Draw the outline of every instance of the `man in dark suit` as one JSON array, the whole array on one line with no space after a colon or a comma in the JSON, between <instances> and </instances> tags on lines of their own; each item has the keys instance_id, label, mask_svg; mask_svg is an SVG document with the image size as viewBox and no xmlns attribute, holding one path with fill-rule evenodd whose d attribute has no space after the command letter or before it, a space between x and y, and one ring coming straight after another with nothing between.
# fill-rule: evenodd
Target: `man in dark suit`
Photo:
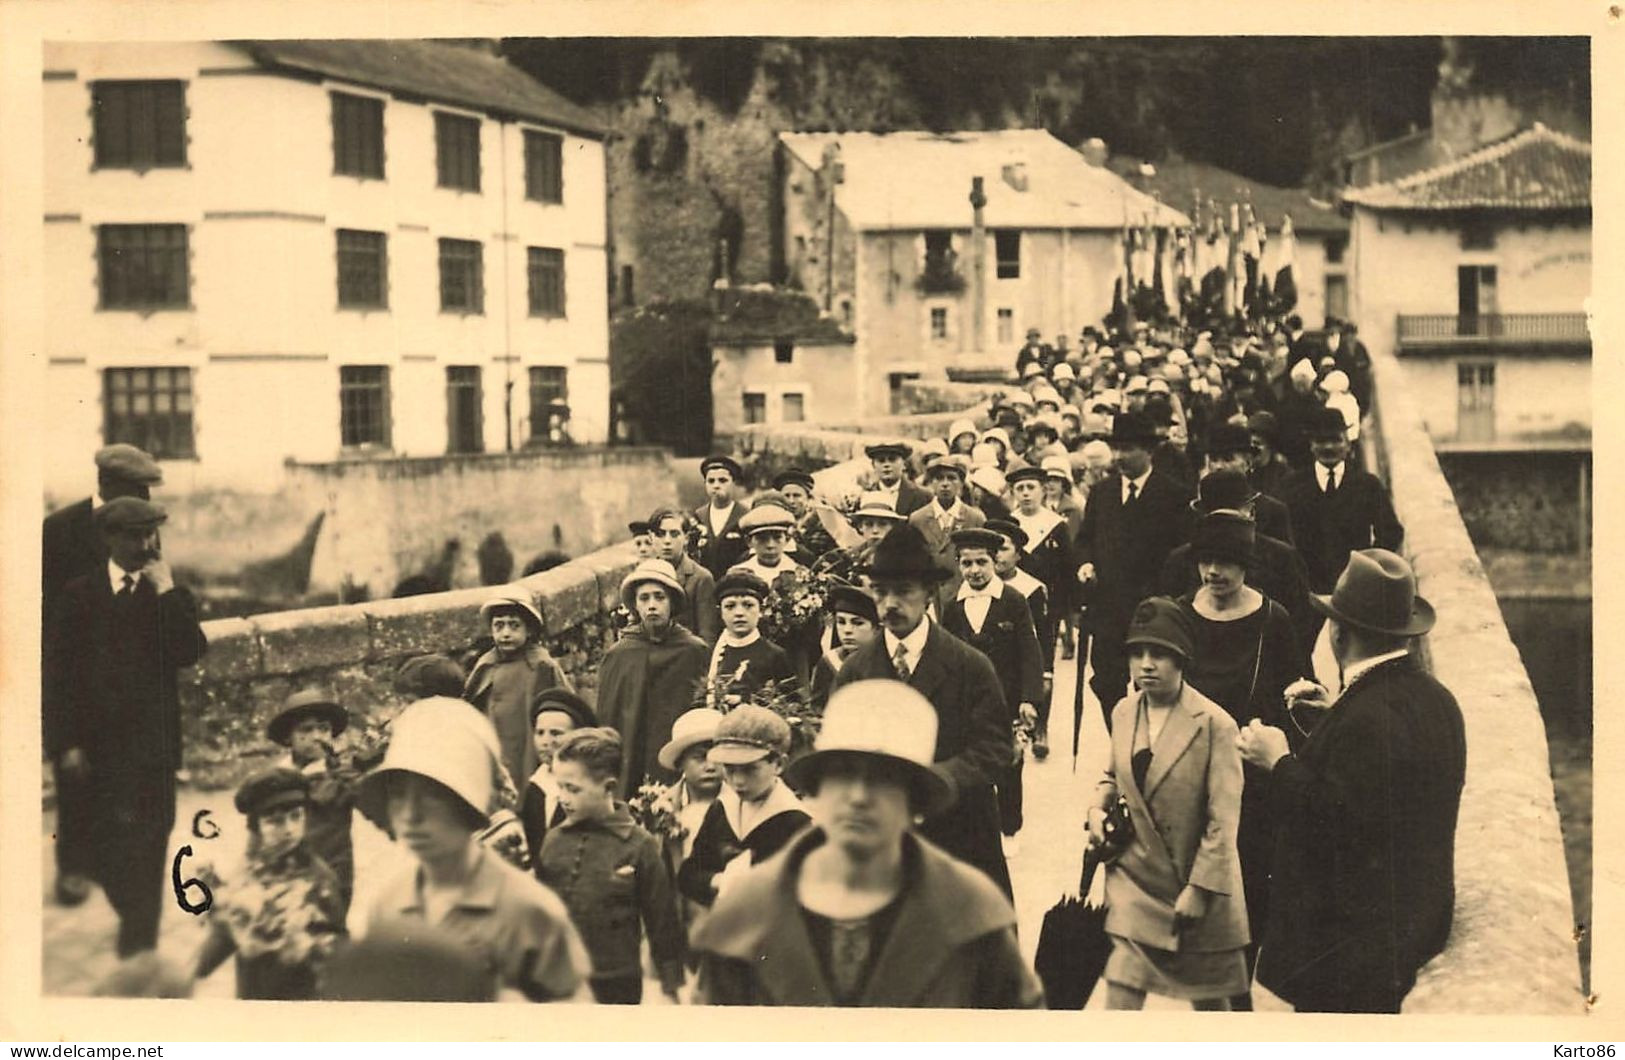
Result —
<instances>
[{"instance_id":1,"label":"man in dark suit","mask_svg":"<svg viewBox=\"0 0 1625 1060\"><path fill-rule=\"evenodd\" d=\"M1013 756L1011 719L998 678L989 659L931 621L925 611L944 572L932 559L919 529L905 524L890 531L876 546L869 570L883 634L851 654L834 681L834 690L865 678L902 680L926 697L938 714L938 729L934 760L938 769L955 783L957 795L951 807L926 819L919 833L951 855L985 872L1009 897L1013 892L1002 849L994 785Z\"/></svg>"},{"instance_id":2,"label":"man in dark suit","mask_svg":"<svg viewBox=\"0 0 1625 1060\"><path fill-rule=\"evenodd\" d=\"M1110 440L1117 469L1091 488L1086 502L1083 525L1074 549L1078 580L1089 588L1090 662L1094 670L1090 685L1107 719L1129 685L1124 640L1132 612L1140 600L1155 593L1158 577L1169 552L1188 539L1191 520L1187 496L1175 483L1153 469L1150 454L1157 437L1142 415L1130 412L1115 416Z\"/></svg>"},{"instance_id":3,"label":"man in dark suit","mask_svg":"<svg viewBox=\"0 0 1625 1060\"><path fill-rule=\"evenodd\" d=\"M106 547L93 523L93 511L108 501L125 496L149 499L151 487L162 482L161 468L149 454L131 444L120 443L101 448L96 455L97 493L49 514L44 520L42 531L42 631L50 629L49 612L67 584L75 578L105 568L108 558ZM57 800L56 854L57 870L55 893L58 903L70 906L80 904L89 894L91 808L83 797L83 786L64 782L59 773L54 777Z\"/></svg>"},{"instance_id":4,"label":"man in dark suit","mask_svg":"<svg viewBox=\"0 0 1625 1060\"><path fill-rule=\"evenodd\" d=\"M743 471L736 461L725 455L715 455L705 459L700 466L708 498L708 502L692 512L702 534L698 562L712 574L713 580L720 579L728 569L745 558L748 548L747 538L738 524L745 511L737 499L737 492Z\"/></svg>"},{"instance_id":5,"label":"man in dark suit","mask_svg":"<svg viewBox=\"0 0 1625 1060\"><path fill-rule=\"evenodd\" d=\"M1203 471L1204 478L1217 470L1231 470L1245 477L1251 469L1252 452L1252 436L1246 426L1223 421L1209 431ZM1251 503L1258 532L1292 545L1294 541L1289 511L1284 503L1261 488L1253 492Z\"/></svg>"},{"instance_id":6,"label":"man in dark suit","mask_svg":"<svg viewBox=\"0 0 1625 1060\"><path fill-rule=\"evenodd\" d=\"M45 749L67 783L82 786L94 819L92 869L119 918L117 950L120 959L155 947L162 901L168 891L166 847L175 816L175 772L181 765L180 713L177 686L178 669L198 662L206 648L195 601L187 590L177 587L162 555L158 528L167 516L161 506L133 497L120 497L98 508L94 516L110 557L103 567L70 580L53 609L44 654Z\"/></svg>"},{"instance_id":7,"label":"man in dark suit","mask_svg":"<svg viewBox=\"0 0 1625 1060\"><path fill-rule=\"evenodd\" d=\"M1291 517L1295 542L1308 567L1311 587L1317 593L1329 592L1355 550L1373 547L1397 552L1404 536L1386 486L1372 474L1347 464L1349 446L1344 419L1334 408L1320 408L1307 422L1314 463L1288 477L1282 489Z\"/></svg>"},{"instance_id":8,"label":"man in dark suit","mask_svg":"<svg viewBox=\"0 0 1625 1060\"><path fill-rule=\"evenodd\" d=\"M1424 963L1443 950L1450 934L1454 899L1454 841L1466 760L1464 720L1454 697L1408 653L1410 638L1426 633L1434 621L1433 609L1415 591L1415 576L1403 558L1383 549L1355 551L1331 595L1312 598L1329 622L1331 644L1343 676L1344 689L1296 753L1290 752L1285 733L1255 720L1240 735L1245 760L1271 772L1270 789L1278 825L1268 922L1262 943L1257 980L1300 1011L1397 1013ZM1302 703L1326 708L1324 689Z\"/></svg>"},{"instance_id":9,"label":"man in dark suit","mask_svg":"<svg viewBox=\"0 0 1625 1060\"><path fill-rule=\"evenodd\" d=\"M997 575L996 558L1006 539L999 533L985 528L959 530L952 535L961 576L956 591L941 611L941 627L987 657L999 678L1006 705L1011 707L1011 722L1019 721L1030 728L1038 724L1039 706L1045 702L1044 677L1046 666L1028 603L1021 591ZM1022 757L1013 753L1010 765L997 781L1002 834L1016 836L1022 824Z\"/></svg>"},{"instance_id":10,"label":"man in dark suit","mask_svg":"<svg viewBox=\"0 0 1625 1060\"><path fill-rule=\"evenodd\" d=\"M931 502L931 494L905 477L905 467L911 448L906 442L894 441L865 446L865 454L870 458L876 484L872 489L891 500L896 511L905 518Z\"/></svg>"},{"instance_id":11,"label":"man in dark suit","mask_svg":"<svg viewBox=\"0 0 1625 1060\"><path fill-rule=\"evenodd\" d=\"M1294 547L1260 530L1255 532L1251 558L1246 565L1246 582L1286 609L1292 621L1296 640L1306 657L1310 654L1322 620L1309 603L1308 572L1303 560ZM1256 519L1254 505L1264 497L1252 488L1244 474L1235 470L1221 469L1210 472L1199 484L1198 498L1191 503L1197 517L1219 510L1237 511ZM1159 577L1157 592L1177 599L1200 587L1203 581L1189 542L1170 552Z\"/></svg>"}]
</instances>

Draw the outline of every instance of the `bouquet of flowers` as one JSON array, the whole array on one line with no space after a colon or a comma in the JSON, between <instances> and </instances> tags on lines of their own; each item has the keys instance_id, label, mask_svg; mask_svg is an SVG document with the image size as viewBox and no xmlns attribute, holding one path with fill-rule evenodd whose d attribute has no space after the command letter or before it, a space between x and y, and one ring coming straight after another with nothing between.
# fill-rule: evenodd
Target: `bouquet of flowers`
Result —
<instances>
[{"instance_id":1,"label":"bouquet of flowers","mask_svg":"<svg viewBox=\"0 0 1625 1060\"><path fill-rule=\"evenodd\" d=\"M746 703L771 709L785 720L791 731L791 748L789 758L794 759L812 749L821 724L822 712L803 695L798 681L793 678L766 685L747 695L742 695L733 687L740 674L719 674L716 678L700 685L693 705L713 709L725 714Z\"/></svg>"},{"instance_id":2,"label":"bouquet of flowers","mask_svg":"<svg viewBox=\"0 0 1625 1060\"><path fill-rule=\"evenodd\" d=\"M797 643L803 638L815 637L821 628L826 612L826 599L835 582L835 578L826 571L800 566L775 580L764 604L760 628L763 635L779 645Z\"/></svg>"},{"instance_id":3,"label":"bouquet of flowers","mask_svg":"<svg viewBox=\"0 0 1625 1060\"><path fill-rule=\"evenodd\" d=\"M624 604L619 604L609 614L610 631L618 641L627 630L637 623L638 619L631 609Z\"/></svg>"},{"instance_id":4,"label":"bouquet of flowers","mask_svg":"<svg viewBox=\"0 0 1625 1060\"><path fill-rule=\"evenodd\" d=\"M676 785L664 785L653 782L646 782L640 788L636 796L628 800L628 807L635 821L654 836L662 840L683 838L688 830L679 821L675 802Z\"/></svg>"},{"instance_id":5,"label":"bouquet of flowers","mask_svg":"<svg viewBox=\"0 0 1625 1060\"><path fill-rule=\"evenodd\" d=\"M244 959L274 953L280 963L298 966L313 957L325 957L338 939L343 926L333 923L329 913L339 906L335 882L311 871L311 856L302 846L271 856L250 852L235 878L226 878L212 866L199 866L199 875L214 895L212 914L222 918Z\"/></svg>"}]
</instances>

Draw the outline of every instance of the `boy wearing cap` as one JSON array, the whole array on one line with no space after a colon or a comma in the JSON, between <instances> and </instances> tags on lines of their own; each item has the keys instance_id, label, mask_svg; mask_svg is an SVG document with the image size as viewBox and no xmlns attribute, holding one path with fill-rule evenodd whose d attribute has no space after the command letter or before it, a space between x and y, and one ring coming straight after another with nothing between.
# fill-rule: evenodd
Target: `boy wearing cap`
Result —
<instances>
[{"instance_id":1,"label":"boy wearing cap","mask_svg":"<svg viewBox=\"0 0 1625 1060\"><path fill-rule=\"evenodd\" d=\"M236 954L236 997L247 1000L310 1000L316 997L319 970L344 932L346 904L333 871L311 850L307 838L307 814L310 804L308 780L299 772L279 766L249 776L235 795L235 808L247 818L248 848L240 871L228 880L211 871L206 874L214 898L209 913L209 932L194 961L193 979L205 978L229 956Z\"/></svg>"},{"instance_id":2,"label":"boy wearing cap","mask_svg":"<svg viewBox=\"0 0 1625 1060\"><path fill-rule=\"evenodd\" d=\"M354 889L354 865L352 831L355 790L361 776L354 762L344 764L334 751L333 740L348 728L349 715L330 693L319 689L304 689L289 695L281 711L267 724L267 738L289 750L277 764L302 776L307 786L304 816L305 841L311 852L335 873L341 904L341 923L347 914Z\"/></svg>"},{"instance_id":3,"label":"boy wearing cap","mask_svg":"<svg viewBox=\"0 0 1625 1060\"><path fill-rule=\"evenodd\" d=\"M684 592L671 565L661 560L649 560L639 564L622 580L621 601L638 619L606 653L600 665L597 708L602 724L617 729L624 742L625 752L620 791L638 792L646 776L662 775L656 752L668 740L674 721L688 709L705 678L711 655L705 643L672 619L683 608Z\"/></svg>"},{"instance_id":4,"label":"boy wearing cap","mask_svg":"<svg viewBox=\"0 0 1625 1060\"><path fill-rule=\"evenodd\" d=\"M809 566L838 545L826 521L834 516L834 511L814 498L815 483L812 474L797 468L790 468L773 478L774 488L780 492L793 518L792 534L788 549L801 564Z\"/></svg>"},{"instance_id":5,"label":"boy wearing cap","mask_svg":"<svg viewBox=\"0 0 1625 1060\"><path fill-rule=\"evenodd\" d=\"M865 447L865 454L870 458L875 482L873 491L883 495L900 515L906 517L930 502L930 494L906 478L904 472L911 447L905 441L875 443Z\"/></svg>"},{"instance_id":6,"label":"boy wearing cap","mask_svg":"<svg viewBox=\"0 0 1625 1060\"><path fill-rule=\"evenodd\" d=\"M475 835L486 826L498 761L491 723L456 700L435 698L412 703L393 721L391 743L382 765L363 781L358 804L363 813L409 850L415 862L384 883L375 896L369 918L369 933L402 921L433 926L461 943L503 986L532 1001L564 1000L576 996L591 968L590 959L558 895L476 842Z\"/></svg>"},{"instance_id":7,"label":"boy wearing cap","mask_svg":"<svg viewBox=\"0 0 1625 1060\"><path fill-rule=\"evenodd\" d=\"M519 811L528 850L539 853L549 831L565 820L561 794L553 769L555 749L564 737L575 730L597 727L597 718L586 702L569 690L554 688L539 693L531 708L534 746L538 763L526 786ZM540 876L540 861L533 858L532 867Z\"/></svg>"},{"instance_id":8,"label":"boy wearing cap","mask_svg":"<svg viewBox=\"0 0 1625 1060\"><path fill-rule=\"evenodd\" d=\"M878 634L879 618L874 598L860 587L842 584L832 589L826 602L832 616L832 629L836 642L818 661L814 668L811 684L811 702L820 710L827 701L835 680L846 659L858 649L871 643Z\"/></svg>"},{"instance_id":9,"label":"boy wearing cap","mask_svg":"<svg viewBox=\"0 0 1625 1060\"><path fill-rule=\"evenodd\" d=\"M725 455L714 455L702 461L700 468L707 495L707 503L694 511L693 516L700 528L701 538L697 559L716 579L744 557L747 545L738 523L744 513L736 497L743 471L737 461Z\"/></svg>"},{"instance_id":10,"label":"boy wearing cap","mask_svg":"<svg viewBox=\"0 0 1625 1060\"><path fill-rule=\"evenodd\" d=\"M718 584L717 593L724 628L711 653L707 683L726 681L726 697L735 703L747 700L757 691L787 681L798 681L797 672L785 650L762 636L759 629L763 605L770 591L767 583L742 564L727 573Z\"/></svg>"},{"instance_id":11,"label":"boy wearing cap","mask_svg":"<svg viewBox=\"0 0 1625 1060\"><path fill-rule=\"evenodd\" d=\"M926 467L925 480L933 495L933 502L909 515L908 521L920 531L938 562L950 575L957 572L952 536L958 531L981 527L987 518L980 510L965 503L962 499L966 477L965 466L951 457L937 457ZM946 600L945 596L939 603L939 608Z\"/></svg>"},{"instance_id":12,"label":"boy wearing cap","mask_svg":"<svg viewBox=\"0 0 1625 1060\"><path fill-rule=\"evenodd\" d=\"M162 554L159 528L167 516L161 505L125 495L100 506L93 515L110 557L101 567L69 581L53 606L42 657L45 751L69 785L78 785L90 830L85 851L90 875L100 882L119 919L117 950L121 959L155 946L163 901L169 892L167 846L175 814L175 771L182 767L178 671L199 661L207 647L195 601L186 589L177 587Z\"/></svg>"},{"instance_id":13,"label":"boy wearing cap","mask_svg":"<svg viewBox=\"0 0 1625 1060\"><path fill-rule=\"evenodd\" d=\"M565 820L548 834L538 858L538 878L560 895L591 956L593 970L589 982L595 1001L606 1004L640 1004L643 990L640 947L646 933L665 996L675 1003L683 978L683 938L671 883L658 840L634 821L617 788L623 742L613 729L587 727L564 736L554 751L554 769L566 814Z\"/></svg>"},{"instance_id":14,"label":"boy wearing cap","mask_svg":"<svg viewBox=\"0 0 1625 1060\"><path fill-rule=\"evenodd\" d=\"M751 509L740 521L740 529L747 535L751 556L734 565L730 570L748 570L770 587L802 565L787 553L795 520L792 513L776 504L768 503ZM718 602L721 603L720 582L727 579L725 575L718 583Z\"/></svg>"},{"instance_id":15,"label":"boy wearing cap","mask_svg":"<svg viewBox=\"0 0 1625 1060\"><path fill-rule=\"evenodd\" d=\"M538 694L553 687L573 691L573 685L542 643L543 623L528 590L515 585L480 604L481 623L492 638L493 647L478 658L469 675L463 698L489 716L499 736L503 767L514 780L531 776L536 767L531 707Z\"/></svg>"},{"instance_id":16,"label":"boy wearing cap","mask_svg":"<svg viewBox=\"0 0 1625 1060\"><path fill-rule=\"evenodd\" d=\"M747 704L728 712L719 724L709 758L723 768L724 785L699 826L690 855L678 872L678 891L693 901L709 909L721 892L748 869L772 856L809 822L809 817L781 777L791 745L791 730L783 718L768 708Z\"/></svg>"},{"instance_id":17,"label":"boy wearing cap","mask_svg":"<svg viewBox=\"0 0 1625 1060\"><path fill-rule=\"evenodd\" d=\"M640 560L652 558L656 558L656 549L650 523L645 520L638 520L627 523L636 556Z\"/></svg>"},{"instance_id":18,"label":"boy wearing cap","mask_svg":"<svg viewBox=\"0 0 1625 1060\"><path fill-rule=\"evenodd\" d=\"M954 801L953 785L931 765L937 738L936 712L922 694L892 681L869 680L850 685L832 698L815 751L791 766L795 782L808 792L817 825L791 841L789 848L720 897L711 916L697 926L693 943L701 958L697 999L702 1004L738 1005L1026 1008L1041 1007L1042 993L1016 942L1014 911L1001 893L980 873L917 837L914 821L941 813Z\"/></svg>"}]
</instances>

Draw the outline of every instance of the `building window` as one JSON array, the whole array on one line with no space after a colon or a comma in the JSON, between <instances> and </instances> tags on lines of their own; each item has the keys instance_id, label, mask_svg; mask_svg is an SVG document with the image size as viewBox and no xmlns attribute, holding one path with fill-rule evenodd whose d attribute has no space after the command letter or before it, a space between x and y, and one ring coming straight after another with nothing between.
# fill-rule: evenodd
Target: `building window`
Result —
<instances>
[{"instance_id":1,"label":"building window","mask_svg":"<svg viewBox=\"0 0 1625 1060\"><path fill-rule=\"evenodd\" d=\"M794 351L794 342L787 339L780 339L775 341L774 348L775 360L777 364L789 365L793 363Z\"/></svg>"},{"instance_id":2,"label":"building window","mask_svg":"<svg viewBox=\"0 0 1625 1060\"><path fill-rule=\"evenodd\" d=\"M528 130L524 133L526 197L531 200L548 203L562 203L562 137Z\"/></svg>"},{"instance_id":3,"label":"building window","mask_svg":"<svg viewBox=\"0 0 1625 1060\"><path fill-rule=\"evenodd\" d=\"M184 81L98 81L91 84L95 165L99 168L125 168L139 170L162 167L183 167L187 162L186 109Z\"/></svg>"},{"instance_id":4,"label":"building window","mask_svg":"<svg viewBox=\"0 0 1625 1060\"><path fill-rule=\"evenodd\" d=\"M437 182L439 187L480 191L480 121L474 118L442 112L435 112L437 171Z\"/></svg>"},{"instance_id":5,"label":"building window","mask_svg":"<svg viewBox=\"0 0 1625 1060\"><path fill-rule=\"evenodd\" d=\"M1458 336L1481 336L1490 334L1498 327L1497 268L1492 265L1466 265L1458 267Z\"/></svg>"},{"instance_id":6,"label":"building window","mask_svg":"<svg viewBox=\"0 0 1625 1060\"><path fill-rule=\"evenodd\" d=\"M952 247L952 233L945 230L933 230L924 232L925 254L918 286L923 293L954 293L964 289L964 281L957 269L957 256Z\"/></svg>"},{"instance_id":7,"label":"building window","mask_svg":"<svg viewBox=\"0 0 1625 1060\"><path fill-rule=\"evenodd\" d=\"M529 247L528 251L529 313L534 316L560 317L565 315L564 250L549 248Z\"/></svg>"},{"instance_id":8,"label":"building window","mask_svg":"<svg viewBox=\"0 0 1625 1060\"><path fill-rule=\"evenodd\" d=\"M1457 437L1460 441L1489 441L1495 437L1494 411L1495 403L1495 364L1491 362L1459 362L1458 367L1458 414Z\"/></svg>"},{"instance_id":9,"label":"building window","mask_svg":"<svg viewBox=\"0 0 1625 1060\"><path fill-rule=\"evenodd\" d=\"M1341 264L1344 260L1349 241L1347 235L1339 235L1326 238L1324 244L1325 260L1328 265Z\"/></svg>"},{"instance_id":10,"label":"building window","mask_svg":"<svg viewBox=\"0 0 1625 1060\"><path fill-rule=\"evenodd\" d=\"M389 368L380 366L341 366L340 372L341 444L347 448L362 447L388 449L391 443Z\"/></svg>"},{"instance_id":11,"label":"building window","mask_svg":"<svg viewBox=\"0 0 1625 1060\"><path fill-rule=\"evenodd\" d=\"M189 275L188 233L185 225L173 224L148 225L101 225L98 229L98 247L100 304L103 309L146 309L188 307L190 294Z\"/></svg>"},{"instance_id":12,"label":"building window","mask_svg":"<svg viewBox=\"0 0 1625 1060\"><path fill-rule=\"evenodd\" d=\"M1324 312L1327 320L1347 320L1349 316L1347 276L1342 275L1328 274L1325 278L1325 303Z\"/></svg>"},{"instance_id":13,"label":"building window","mask_svg":"<svg viewBox=\"0 0 1625 1060\"><path fill-rule=\"evenodd\" d=\"M930 331L932 339L946 339L948 334L947 325L947 308L939 306L930 308Z\"/></svg>"},{"instance_id":14,"label":"building window","mask_svg":"<svg viewBox=\"0 0 1625 1060\"><path fill-rule=\"evenodd\" d=\"M158 459L179 459L195 457L193 422L193 394L190 368L108 368L104 373L104 439L107 444L128 443L140 447Z\"/></svg>"},{"instance_id":15,"label":"building window","mask_svg":"<svg viewBox=\"0 0 1625 1060\"><path fill-rule=\"evenodd\" d=\"M478 366L447 366L448 453L478 453L483 451L483 428L481 370Z\"/></svg>"},{"instance_id":16,"label":"building window","mask_svg":"<svg viewBox=\"0 0 1625 1060\"><path fill-rule=\"evenodd\" d=\"M766 394L758 392L744 392L743 397L743 412L745 424L758 424L766 422L766 413L767 407Z\"/></svg>"},{"instance_id":17,"label":"building window","mask_svg":"<svg viewBox=\"0 0 1625 1060\"><path fill-rule=\"evenodd\" d=\"M531 444L560 444L568 441L567 426L570 414L567 385L567 368L554 366L539 366L529 368L531 423Z\"/></svg>"},{"instance_id":18,"label":"building window","mask_svg":"<svg viewBox=\"0 0 1625 1060\"><path fill-rule=\"evenodd\" d=\"M798 392L788 392L783 394L781 399L782 409L781 421L799 423L805 420L805 395Z\"/></svg>"},{"instance_id":19,"label":"building window","mask_svg":"<svg viewBox=\"0 0 1625 1060\"><path fill-rule=\"evenodd\" d=\"M1494 227L1485 221L1468 221L1460 232L1460 248L1465 251L1483 251L1496 249L1496 235Z\"/></svg>"},{"instance_id":20,"label":"building window","mask_svg":"<svg viewBox=\"0 0 1625 1060\"><path fill-rule=\"evenodd\" d=\"M1020 277L1020 230L999 230L994 232L996 253L996 277L1000 279L1014 279Z\"/></svg>"},{"instance_id":21,"label":"building window","mask_svg":"<svg viewBox=\"0 0 1625 1060\"><path fill-rule=\"evenodd\" d=\"M997 341L1002 344L1008 344L1013 342L1014 325L1013 318L1013 308L998 308L997 313Z\"/></svg>"},{"instance_id":22,"label":"building window","mask_svg":"<svg viewBox=\"0 0 1625 1060\"><path fill-rule=\"evenodd\" d=\"M453 239L439 239L440 296L442 312L483 313L483 245L478 242Z\"/></svg>"},{"instance_id":23,"label":"building window","mask_svg":"<svg viewBox=\"0 0 1625 1060\"><path fill-rule=\"evenodd\" d=\"M336 231L338 271L338 300L341 307L382 308L387 306L387 238L385 233L340 229Z\"/></svg>"},{"instance_id":24,"label":"building window","mask_svg":"<svg viewBox=\"0 0 1625 1060\"><path fill-rule=\"evenodd\" d=\"M383 100L335 92L331 96L335 174L374 179L384 179L384 159Z\"/></svg>"}]
</instances>

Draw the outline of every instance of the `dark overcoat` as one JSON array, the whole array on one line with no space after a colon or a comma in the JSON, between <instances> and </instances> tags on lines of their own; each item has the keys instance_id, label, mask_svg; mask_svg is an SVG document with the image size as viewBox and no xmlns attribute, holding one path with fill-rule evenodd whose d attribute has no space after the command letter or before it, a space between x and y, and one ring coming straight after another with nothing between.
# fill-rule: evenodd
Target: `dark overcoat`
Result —
<instances>
[{"instance_id":1,"label":"dark overcoat","mask_svg":"<svg viewBox=\"0 0 1625 1060\"><path fill-rule=\"evenodd\" d=\"M984 655L933 623L919 660L907 683L931 702L939 718L934 760L937 768L954 782L958 796L949 808L925 820L920 834L956 857L983 870L1008 896L1013 890L1003 854L994 786L1013 755L1011 714L993 666ZM835 690L862 679L897 679L883 633L849 657L834 681Z\"/></svg>"},{"instance_id":2,"label":"dark overcoat","mask_svg":"<svg viewBox=\"0 0 1625 1060\"><path fill-rule=\"evenodd\" d=\"M1463 717L1453 695L1408 656L1381 663L1357 677L1296 753L1277 762L1270 783L1277 830L1269 919L1257 968L1258 981L1302 1011L1397 1012L1422 965L1446 946L1453 916L1455 832L1467 758Z\"/></svg>"},{"instance_id":3,"label":"dark overcoat","mask_svg":"<svg viewBox=\"0 0 1625 1060\"><path fill-rule=\"evenodd\" d=\"M713 533L709 513L709 504L698 507L691 513L702 531L702 543L699 550L698 562L710 572L714 579L720 579L728 569L745 558L748 553L748 542L739 524L746 509L745 505L736 501L720 533Z\"/></svg>"},{"instance_id":4,"label":"dark overcoat","mask_svg":"<svg viewBox=\"0 0 1625 1060\"><path fill-rule=\"evenodd\" d=\"M1311 590L1329 594L1347 563L1350 551L1375 547L1398 552L1403 540L1403 529L1395 513L1388 489L1379 478L1345 461L1337 487L1328 495L1320 486L1313 465L1292 474L1283 485L1284 498L1292 518L1295 543L1309 570Z\"/></svg>"},{"instance_id":5,"label":"dark overcoat","mask_svg":"<svg viewBox=\"0 0 1625 1060\"><path fill-rule=\"evenodd\" d=\"M1091 632L1121 641L1135 604L1156 590L1158 576L1169 552L1188 539L1192 516L1184 489L1154 468L1141 494L1125 509L1122 496L1123 478L1115 471L1091 488L1086 503L1082 529L1074 547L1074 568L1093 562L1097 577L1089 593Z\"/></svg>"},{"instance_id":6,"label":"dark overcoat","mask_svg":"<svg viewBox=\"0 0 1625 1060\"><path fill-rule=\"evenodd\" d=\"M966 601L952 598L942 612L942 627L987 657L999 678L1006 705L1013 717L1017 706L1024 701L1039 707L1043 698L1044 659L1027 601L1018 590L1008 583L1002 583L1002 593L998 600L991 602L980 632L974 631L966 612Z\"/></svg>"}]
</instances>

